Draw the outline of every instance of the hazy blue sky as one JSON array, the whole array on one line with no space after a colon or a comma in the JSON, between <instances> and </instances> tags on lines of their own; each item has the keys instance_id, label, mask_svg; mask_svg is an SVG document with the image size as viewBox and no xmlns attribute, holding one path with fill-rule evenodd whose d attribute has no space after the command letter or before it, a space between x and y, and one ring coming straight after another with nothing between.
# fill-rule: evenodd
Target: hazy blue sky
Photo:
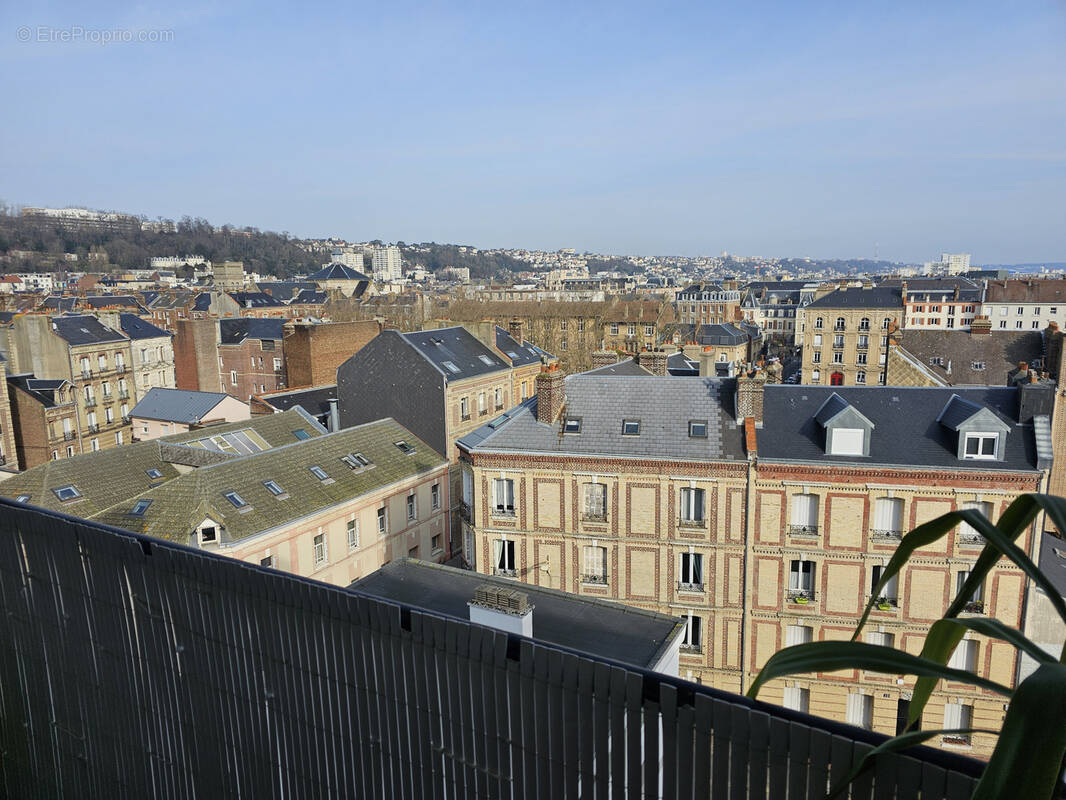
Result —
<instances>
[{"instance_id":1,"label":"hazy blue sky","mask_svg":"<svg viewBox=\"0 0 1066 800\"><path fill-rule=\"evenodd\" d=\"M571 247L615 253L865 256L922 262L944 251L970 251L978 263L1066 260L1066 4L1059 2L734 3L564 3L495 1L480 3L267 4L131 3L5 3L0 11L0 67L5 75L0 143L0 198L19 204L80 205L170 217L185 215L306 235L541 248ZM171 30L173 41L156 43L40 42L77 26L87 30Z\"/></svg>"}]
</instances>

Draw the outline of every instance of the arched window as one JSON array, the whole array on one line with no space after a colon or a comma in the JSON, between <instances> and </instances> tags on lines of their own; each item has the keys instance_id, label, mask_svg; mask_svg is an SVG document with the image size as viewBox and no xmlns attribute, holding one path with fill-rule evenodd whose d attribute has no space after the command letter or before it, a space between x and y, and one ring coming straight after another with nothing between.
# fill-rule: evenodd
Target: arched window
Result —
<instances>
[{"instance_id":1,"label":"arched window","mask_svg":"<svg viewBox=\"0 0 1066 800\"><path fill-rule=\"evenodd\" d=\"M883 330L888 330L890 323L890 319L888 318L884 318L881 326Z\"/></svg>"},{"instance_id":2,"label":"arched window","mask_svg":"<svg viewBox=\"0 0 1066 800\"><path fill-rule=\"evenodd\" d=\"M843 385L844 377L842 373L838 372L831 373L830 385L836 386Z\"/></svg>"},{"instance_id":3,"label":"arched window","mask_svg":"<svg viewBox=\"0 0 1066 800\"><path fill-rule=\"evenodd\" d=\"M822 329L824 326L824 322L823 318L819 317L815 319L815 329Z\"/></svg>"},{"instance_id":4,"label":"arched window","mask_svg":"<svg viewBox=\"0 0 1066 800\"><path fill-rule=\"evenodd\" d=\"M870 319L865 317L860 320L859 331L868 331L870 328Z\"/></svg>"},{"instance_id":5,"label":"arched window","mask_svg":"<svg viewBox=\"0 0 1066 800\"><path fill-rule=\"evenodd\" d=\"M834 329L839 331L845 329L845 318L841 317L837 317L835 323L835 327Z\"/></svg>"}]
</instances>

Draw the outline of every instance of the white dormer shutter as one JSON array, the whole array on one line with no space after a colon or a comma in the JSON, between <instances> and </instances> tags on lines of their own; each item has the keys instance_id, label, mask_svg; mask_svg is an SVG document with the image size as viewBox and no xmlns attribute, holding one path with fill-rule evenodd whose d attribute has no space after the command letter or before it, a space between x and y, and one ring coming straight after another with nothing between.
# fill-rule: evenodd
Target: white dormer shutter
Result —
<instances>
[{"instance_id":1,"label":"white dormer shutter","mask_svg":"<svg viewBox=\"0 0 1066 800\"><path fill-rule=\"evenodd\" d=\"M864 455L864 430L860 428L836 428L832 430L831 449L830 455Z\"/></svg>"}]
</instances>

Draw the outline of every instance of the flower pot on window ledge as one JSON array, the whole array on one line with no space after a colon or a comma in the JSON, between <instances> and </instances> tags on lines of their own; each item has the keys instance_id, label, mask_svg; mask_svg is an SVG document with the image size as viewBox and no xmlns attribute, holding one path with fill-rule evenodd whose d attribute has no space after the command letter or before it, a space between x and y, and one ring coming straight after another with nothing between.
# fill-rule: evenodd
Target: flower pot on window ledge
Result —
<instances>
[{"instance_id":1,"label":"flower pot on window ledge","mask_svg":"<svg viewBox=\"0 0 1066 800\"><path fill-rule=\"evenodd\" d=\"M792 600L796 603L803 604L807 604L810 600L806 597L802 596L798 596Z\"/></svg>"}]
</instances>

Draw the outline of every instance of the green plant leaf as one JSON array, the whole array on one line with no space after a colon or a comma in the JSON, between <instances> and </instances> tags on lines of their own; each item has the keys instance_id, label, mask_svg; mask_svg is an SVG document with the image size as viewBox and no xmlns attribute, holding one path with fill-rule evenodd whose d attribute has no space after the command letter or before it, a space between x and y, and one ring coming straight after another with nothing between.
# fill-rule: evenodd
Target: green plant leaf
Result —
<instances>
[{"instance_id":1,"label":"green plant leaf","mask_svg":"<svg viewBox=\"0 0 1066 800\"><path fill-rule=\"evenodd\" d=\"M1056 789L1066 747L1066 664L1043 664L1017 687L1007 712L998 742L973 795L973 800L992 800L1005 797L1051 798Z\"/></svg>"},{"instance_id":2,"label":"green plant leaf","mask_svg":"<svg viewBox=\"0 0 1066 800\"><path fill-rule=\"evenodd\" d=\"M942 618L931 625L922 647L920 657L945 666L965 633L965 629L953 624L954 620L947 618ZM919 677L915 684L909 708L907 723L908 728L920 718L928 701L940 678L932 675Z\"/></svg>"},{"instance_id":3,"label":"green plant leaf","mask_svg":"<svg viewBox=\"0 0 1066 800\"><path fill-rule=\"evenodd\" d=\"M1039 663L1056 663L1056 660L1039 646L1023 635L1020 631L1005 624L998 619L986 617L971 617L967 618L943 619L939 621L950 625L957 626L980 633L991 638L997 638L1007 642L1028 654Z\"/></svg>"},{"instance_id":4,"label":"green plant leaf","mask_svg":"<svg viewBox=\"0 0 1066 800\"><path fill-rule=\"evenodd\" d=\"M847 789L848 785L873 764L877 757L884 754L902 751L921 744L930 739L943 735L980 733L998 736L998 731L983 729L967 728L969 729L946 729L910 732L898 735L886 741L866 753L852 768L848 775L832 788L827 796L827 800L831 800Z\"/></svg>"},{"instance_id":5,"label":"green plant leaf","mask_svg":"<svg viewBox=\"0 0 1066 800\"><path fill-rule=\"evenodd\" d=\"M755 699L760 688L770 680L800 673L853 669L861 669L888 674L905 674L949 679L975 685L1010 697L1012 690L1008 687L965 671L947 667L942 664L889 647L849 641L822 641L787 647L770 657L746 694Z\"/></svg>"}]
</instances>

